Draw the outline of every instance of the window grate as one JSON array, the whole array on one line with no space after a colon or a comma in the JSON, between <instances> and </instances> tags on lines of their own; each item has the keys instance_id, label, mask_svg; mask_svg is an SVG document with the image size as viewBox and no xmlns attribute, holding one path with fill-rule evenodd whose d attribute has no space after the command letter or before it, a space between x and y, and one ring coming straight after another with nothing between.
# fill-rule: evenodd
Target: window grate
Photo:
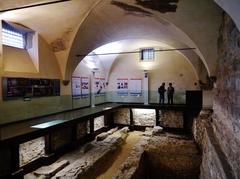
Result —
<instances>
[{"instance_id":1,"label":"window grate","mask_svg":"<svg viewBox=\"0 0 240 179\"><path fill-rule=\"evenodd\" d=\"M25 35L21 33L17 32L14 31L3 27L2 32L2 41L3 45L11 46L14 47L18 48L25 49Z\"/></svg>"},{"instance_id":2,"label":"window grate","mask_svg":"<svg viewBox=\"0 0 240 179\"><path fill-rule=\"evenodd\" d=\"M154 60L154 49L153 48L149 48L147 49L142 49L141 54L141 60L145 61L146 60Z\"/></svg>"}]
</instances>

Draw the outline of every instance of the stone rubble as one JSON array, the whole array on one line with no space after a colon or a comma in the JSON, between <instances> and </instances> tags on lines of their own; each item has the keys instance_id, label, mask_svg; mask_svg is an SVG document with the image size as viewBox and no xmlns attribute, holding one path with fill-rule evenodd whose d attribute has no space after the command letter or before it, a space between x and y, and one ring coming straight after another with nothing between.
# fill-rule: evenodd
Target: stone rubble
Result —
<instances>
[{"instance_id":1,"label":"stone rubble","mask_svg":"<svg viewBox=\"0 0 240 179\"><path fill-rule=\"evenodd\" d=\"M108 136L112 134L118 130L117 126L116 128L114 128L106 132L101 133L95 137L96 141L101 141L108 137Z\"/></svg>"},{"instance_id":2,"label":"stone rubble","mask_svg":"<svg viewBox=\"0 0 240 179\"><path fill-rule=\"evenodd\" d=\"M42 175L43 176L47 179L51 178L53 176L58 172L68 165L69 163L70 162L66 160L62 160L62 161L51 164L53 165L48 166L44 166L40 168L35 171L34 172L35 175L38 176Z\"/></svg>"},{"instance_id":3,"label":"stone rubble","mask_svg":"<svg viewBox=\"0 0 240 179\"><path fill-rule=\"evenodd\" d=\"M140 163L141 158L147 146L150 139L150 137L146 136L142 136L138 143L134 146L131 152L128 157L125 161L120 167L117 173L113 178L114 179L131 179L134 174L138 168Z\"/></svg>"},{"instance_id":4,"label":"stone rubble","mask_svg":"<svg viewBox=\"0 0 240 179\"><path fill-rule=\"evenodd\" d=\"M146 127L145 132L142 134L145 136L152 136L161 134L163 132L163 128L159 126L154 126L153 128L149 127Z\"/></svg>"},{"instance_id":5,"label":"stone rubble","mask_svg":"<svg viewBox=\"0 0 240 179\"><path fill-rule=\"evenodd\" d=\"M95 137L96 141L101 141L108 137L108 133L106 132L102 132L104 133L101 133Z\"/></svg>"},{"instance_id":6,"label":"stone rubble","mask_svg":"<svg viewBox=\"0 0 240 179\"><path fill-rule=\"evenodd\" d=\"M118 109L114 114L114 123L117 124L128 124L129 126L130 122L130 110L127 108L121 108L123 109Z\"/></svg>"},{"instance_id":7,"label":"stone rubble","mask_svg":"<svg viewBox=\"0 0 240 179\"><path fill-rule=\"evenodd\" d=\"M70 178L78 178L82 177L86 174L98 163L102 160L105 160L111 152L115 151L123 143L126 138L128 134L127 134L129 130L127 127L122 129L115 132L102 141L94 141L90 143L94 146L91 149L85 153L85 155L75 161L56 174L53 178L57 179Z\"/></svg>"},{"instance_id":8,"label":"stone rubble","mask_svg":"<svg viewBox=\"0 0 240 179\"><path fill-rule=\"evenodd\" d=\"M128 179L139 178L140 175L143 179L144 177L145 167L148 168L150 167L152 170L150 175L154 178L154 177L161 178L158 172L167 173L169 172L164 169L165 164L171 172L178 176L194 176L194 177L198 175L201 161L201 155L198 150L196 145L193 140L190 140L184 136L177 135L165 133L163 133L161 127L156 126L155 128L146 128L145 132L142 136L138 143L134 146L129 156L121 166L116 175L112 178L117 179ZM148 158L146 162L146 157Z\"/></svg>"},{"instance_id":9,"label":"stone rubble","mask_svg":"<svg viewBox=\"0 0 240 179\"><path fill-rule=\"evenodd\" d=\"M104 116L100 116L95 118L94 119L94 131L98 131L96 130L103 128L105 126L104 121Z\"/></svg>"},{"instance_id":10,"label":"stone rubble","mask_svg":"<svg viewBox=\"0 0 240 179\"><path fill-rule=\"evenodd\" d=\"M133 117L134 125L141 126L154 126L156 118L156 113L155 109L132 109L133 115Z\"/></svg>"},{"instance_id":11,"label":"stone rubble","mask_svg":"<svg viewBox=\"0 0 240 179\"><path fill-rule=\"evenodd\" d=\"M207 125L210 125L212 118L212 110L210 110L204 109L206 110L202 110L197 118L194 119L193 124L192 130L194 138L196 142L199 146L201 149L203 145L203 140L204 136L205 128Z\"/></svg>"},{"instance_id":12,"label":"stone rubble","mask_svg":"<svg viewBox=\"0 0 240 179\"><path fill-rule=\"evenodd\" d=\"M160 122L161 126L168 128L183 128L184 119L183 118L183 112L179 111L178 111L170 110L172 111L166 110L162 110L158 112L160 112Z\"/></svg>"},{"instance_id":13,"label":"stone rubble","mask_svg":"<svg viewBox=\"0 0 240 179\"><path fill-rule=\"evenodd\" d=\"M28 142L27 142L20 144L19 152L20 162L20 166L26 165L27 164L41 157L45 154L45 146L44 137L40 137L40 138L35 139Z\"/></svg>"}]
</instances>

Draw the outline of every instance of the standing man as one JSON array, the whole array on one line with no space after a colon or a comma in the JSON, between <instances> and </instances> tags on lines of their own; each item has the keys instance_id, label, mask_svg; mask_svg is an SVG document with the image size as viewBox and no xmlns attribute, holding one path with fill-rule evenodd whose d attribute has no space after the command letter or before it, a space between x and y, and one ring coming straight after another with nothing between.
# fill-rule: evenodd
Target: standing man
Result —
<instances>
[{"instance_id":1,"label":"standing man","mask_svg":"<svg viewBox=\"0 0 240 179\"><path fill-rule=\"evenodd\" d=\"M169 104L173 104L173 99L174 91L174 87L172 87L172 83L169 83L169 87L167 89L168 103Z\"/></svg>"},{"instance_id":2,"label":"standing man","mask_svg":"<svg viewBox=\"0 0 240 179\"><path fill-rule=\"evenodd\" d=\"M164 95L166 90L165 87L165 83L161 83L163 84L158 88L158 92L160 96L159 100L159 104L164 104L164 101L165 95Z\"/></svg>"}]
</instances>

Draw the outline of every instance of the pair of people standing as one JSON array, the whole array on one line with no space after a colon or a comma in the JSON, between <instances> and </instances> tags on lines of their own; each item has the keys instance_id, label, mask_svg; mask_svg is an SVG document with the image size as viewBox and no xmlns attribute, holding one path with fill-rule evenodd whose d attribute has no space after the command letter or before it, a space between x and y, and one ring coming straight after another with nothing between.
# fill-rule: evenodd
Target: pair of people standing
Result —
<instances>
[{"instance_id":1,"label":"pair of people standing","mask_svg":"<svg viewBox=\"0 0 240 179\"><path fill-rule=\"evenodd\" d=\"M165 83L161 83L163 84L158 88L158 92L160 96L159 100L159 104L164 104L165 94L165 93L167 90L168 104L173 104L174 86L173 88L172 83L169 83L169 85L166 91L165 87Z\"/></svg>"}]
</instances>

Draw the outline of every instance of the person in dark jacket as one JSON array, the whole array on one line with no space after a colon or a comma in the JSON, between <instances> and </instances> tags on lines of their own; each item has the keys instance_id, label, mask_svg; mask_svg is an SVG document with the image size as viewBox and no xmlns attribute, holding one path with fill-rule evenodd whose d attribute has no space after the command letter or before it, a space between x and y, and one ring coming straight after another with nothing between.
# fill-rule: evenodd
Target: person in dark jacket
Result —
<instances>
[{"instance_id":1,"label":"person in dark jacket","mask_svg":"<svg viewBox=\"0 0 240 179\"><path fill-rule=\"evenodd\" d=\"M173 88L172 83L169 83L169 88L168 86L167 90L168 104L173 104L173 100L174 90L174 86Z\"/></svg>"},{"instance_id":2,"label":"person in dark jacket","mask_svg":"<svg viewBox=\"0 0 240 179\"><path fill-rule=\"evenodd\" d=\"M166 90L165 87L165 83L161 83L163 84L158 88L158 92L160 96L159 100L159 104L164 104L164 101L165 95L164 95Z\"/></svg>"}]
</instances>

